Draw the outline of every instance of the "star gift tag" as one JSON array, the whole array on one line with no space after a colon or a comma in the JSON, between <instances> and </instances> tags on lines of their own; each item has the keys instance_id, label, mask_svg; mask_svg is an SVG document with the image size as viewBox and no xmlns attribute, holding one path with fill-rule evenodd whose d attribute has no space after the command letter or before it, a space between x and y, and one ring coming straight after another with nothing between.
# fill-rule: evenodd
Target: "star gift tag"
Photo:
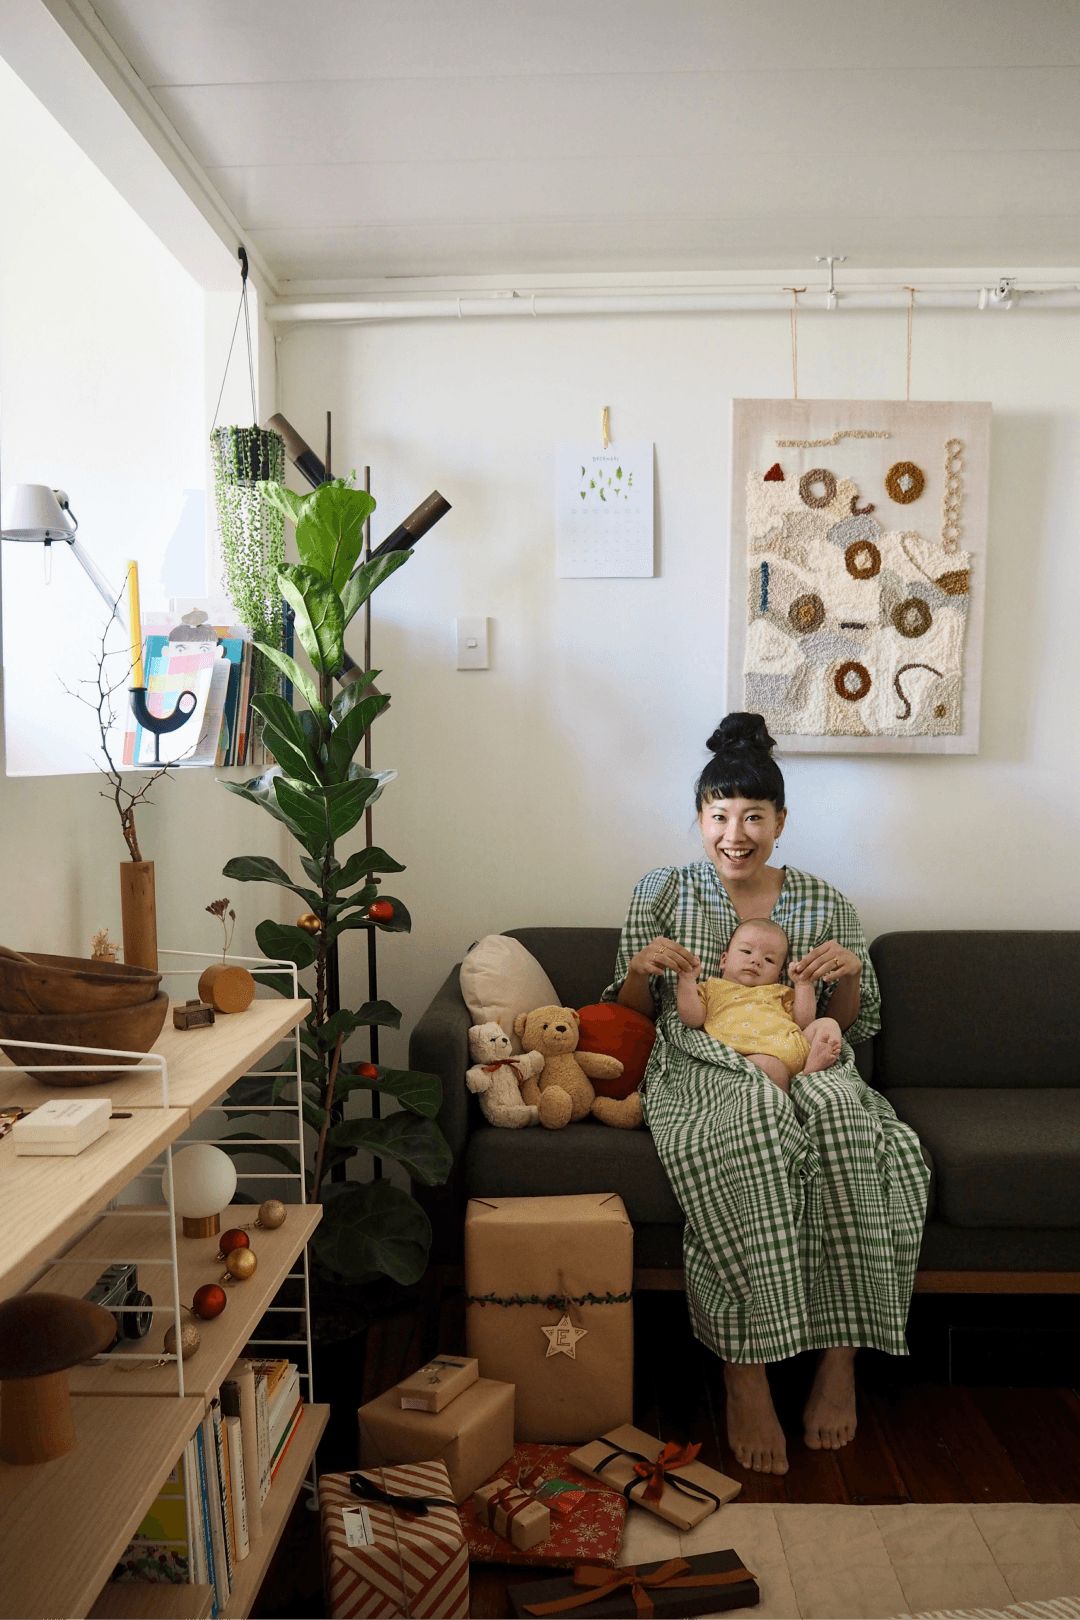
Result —
<instances>
[{"instance_id":1,"label":"star gift tag","mask_svg":"<svg viewBox=\"0 0 1080 1620\"><path fill-rule=\"evenodd\" d=\"M542 1331L548 1338L547 1358L560 1353L567 1355L571 1360L576 1360L576 1343L580 1338L585 1336L588 1330L577 1328L572 1324L568 1314L564 1314L556 1325L542 1327Z\"/></svg>"}]
</instances>

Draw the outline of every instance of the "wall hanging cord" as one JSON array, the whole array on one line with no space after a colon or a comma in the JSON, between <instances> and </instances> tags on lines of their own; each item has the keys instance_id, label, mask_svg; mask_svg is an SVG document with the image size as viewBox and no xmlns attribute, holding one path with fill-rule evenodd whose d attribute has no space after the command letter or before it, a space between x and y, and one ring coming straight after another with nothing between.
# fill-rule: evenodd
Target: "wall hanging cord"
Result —
<instances>
[{"instance_id":1,"label":"wall hanging cord","mask_svg":"<svg viewBox=\"0 0 1080 1620\"><path fill-rule=\"evenodd\" d=\"M247 285L249 270L248 258L245 246L239 245L238 256L241 266L242 290L217 403L212 428L216 427L221 403L241 314L244 316L246 344L252 409L252 425L257 427L257 408L253 364Z\"/></svg>"},{"instance_id":2,"label":"wall hanging cord","mask_svg":"<svg viewBox=\"0 0 1080 1620\"><path fill-rule=\"evenodd\" d=\"M790 315L792 364L793 399L798 400L798 363L797 340L798 316L798 295L808 290L804 287L790 287L783 289L792 294L792 306Z\"/></svg>"},{"instance_id":3,"label":"wall hanging cord","mask_svg":"<svg viewBox=\"0 0 1080 1620\"><path fill-rule=\"evenodd\" d=\"M916 288L908 285L905 290L909 292L909 300L907 314L906 386L905 400L910 403L911 393L911 370L913 321L914 303Z\"/></svg>"}]
</instances>

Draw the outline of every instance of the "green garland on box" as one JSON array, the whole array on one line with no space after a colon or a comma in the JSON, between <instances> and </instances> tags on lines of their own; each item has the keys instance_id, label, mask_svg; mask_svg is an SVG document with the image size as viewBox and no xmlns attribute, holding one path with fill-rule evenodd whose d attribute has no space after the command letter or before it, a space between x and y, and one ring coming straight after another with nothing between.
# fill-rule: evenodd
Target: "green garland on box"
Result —
<instances>
[{"instance_id":1,"label":"green garland on box","mask_svg":"<svg viewBox=\"0 0 1080 1620\"><path fill-rule=\"evenodd\" d=\"M223 582L241 622L250 629L253 641L280 650L283 644L282 600L276 574L285 561L283 512L264 497L264 482L282 483L285 469L285 443L278 433L263 428L230 426L215 429L211 435L215 481L215 498L222 544ZM261 652L256 652L253 669L253 693L278 692L281 678L272 662Z\"/></svg>"},{"instance_id":2,"label":"green garland on box","mask_svg":"<svg viewBox=\"0 0 1080 1620\"><path fill-rule=\"evenodd\" d=\"M464 1303L486 1305L490 1304L506 1307L533 1305L541 1305L547 1308L564 1308L569 1305L603 1305L629 1302L632 1297L632 1290L616 1295L608 1292L603 1295L588 1293L581 1296L557 1295L540 1296L536 1295L528 1296L516 1295L508 1297L497 1297L493 1293L480 1296L464 1294Z\"/></svg>"}]
</instances>

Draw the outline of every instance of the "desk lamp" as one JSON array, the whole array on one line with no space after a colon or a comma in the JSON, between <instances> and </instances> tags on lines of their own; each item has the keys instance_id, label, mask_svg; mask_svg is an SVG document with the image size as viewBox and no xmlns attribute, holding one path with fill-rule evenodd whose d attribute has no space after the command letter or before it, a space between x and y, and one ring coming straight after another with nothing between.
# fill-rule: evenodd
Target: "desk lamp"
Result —
<instances>
[{"instance_id":1,"label":"desk lamp","mask_svg":"<svg viewBox=\"0 0 1080 1620\"><path fill-rule=\"evenodd\" d=\"M37 484L15 484L5 491L0 512L0 531L4 540L44 543L47 564L51 558L51 545L58 541L67 544L119 623L123 623L118 606L119 595L110 585L77 538L78 522L71 510L66 492Z\"/></svg>"}]
</instances>

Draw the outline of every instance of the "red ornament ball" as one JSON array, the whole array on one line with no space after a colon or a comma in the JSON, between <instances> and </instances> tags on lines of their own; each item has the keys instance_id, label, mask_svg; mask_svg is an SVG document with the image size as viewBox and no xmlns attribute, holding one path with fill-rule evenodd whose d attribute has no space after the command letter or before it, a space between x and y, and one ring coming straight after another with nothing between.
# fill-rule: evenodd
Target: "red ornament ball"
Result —
<instances>
[{"instance_id":1,"label":"red ornament ball","mask_svg":"<svg viewBox=\"0 0 1080 1620\"><path fill-rule=\"evenodd\" d=\"M385 900L377 900L369 907L368 916L371 920L379 922L389 921L394 916L394 908L392 902Z\"/></svg>"},{"instance_id":2,"label":"red ornament ball","mask_svg":"<svg viewBox=\"0 0 1080 1620\"><path fill-rule=\"evenodd\" d=\"M378 1068L373 1064L369 1062L357 1065L354 1072L360 1077L368 1079L377 1078L378 1074Z\"/></svg>"},{"instance_id":3,"label":"red ornament ball","mask_svg":"<svg viewBox=\"0 0 1080 1620\"><path fill-rule=\"evenodd\" d=\"M225 1259L233 1250L250 1247L250 1240L248 1234L243 1229L230 1229L221 1234L219 1242L220 1256Z\"/></svg>"},{"instance_id":4,"label":"red ornament ball","mask_svg":"<svg viewBox=\"0 0 1080 1620\"><path fill-rule=\"evenodd\" d=\"M227 1295L218 1284L207 1284L200 1287L194 1294L191 1309L196 1316L206 1320L214 1319L222 1313L227 1303Z\"/></svg>"}]
</instances>

